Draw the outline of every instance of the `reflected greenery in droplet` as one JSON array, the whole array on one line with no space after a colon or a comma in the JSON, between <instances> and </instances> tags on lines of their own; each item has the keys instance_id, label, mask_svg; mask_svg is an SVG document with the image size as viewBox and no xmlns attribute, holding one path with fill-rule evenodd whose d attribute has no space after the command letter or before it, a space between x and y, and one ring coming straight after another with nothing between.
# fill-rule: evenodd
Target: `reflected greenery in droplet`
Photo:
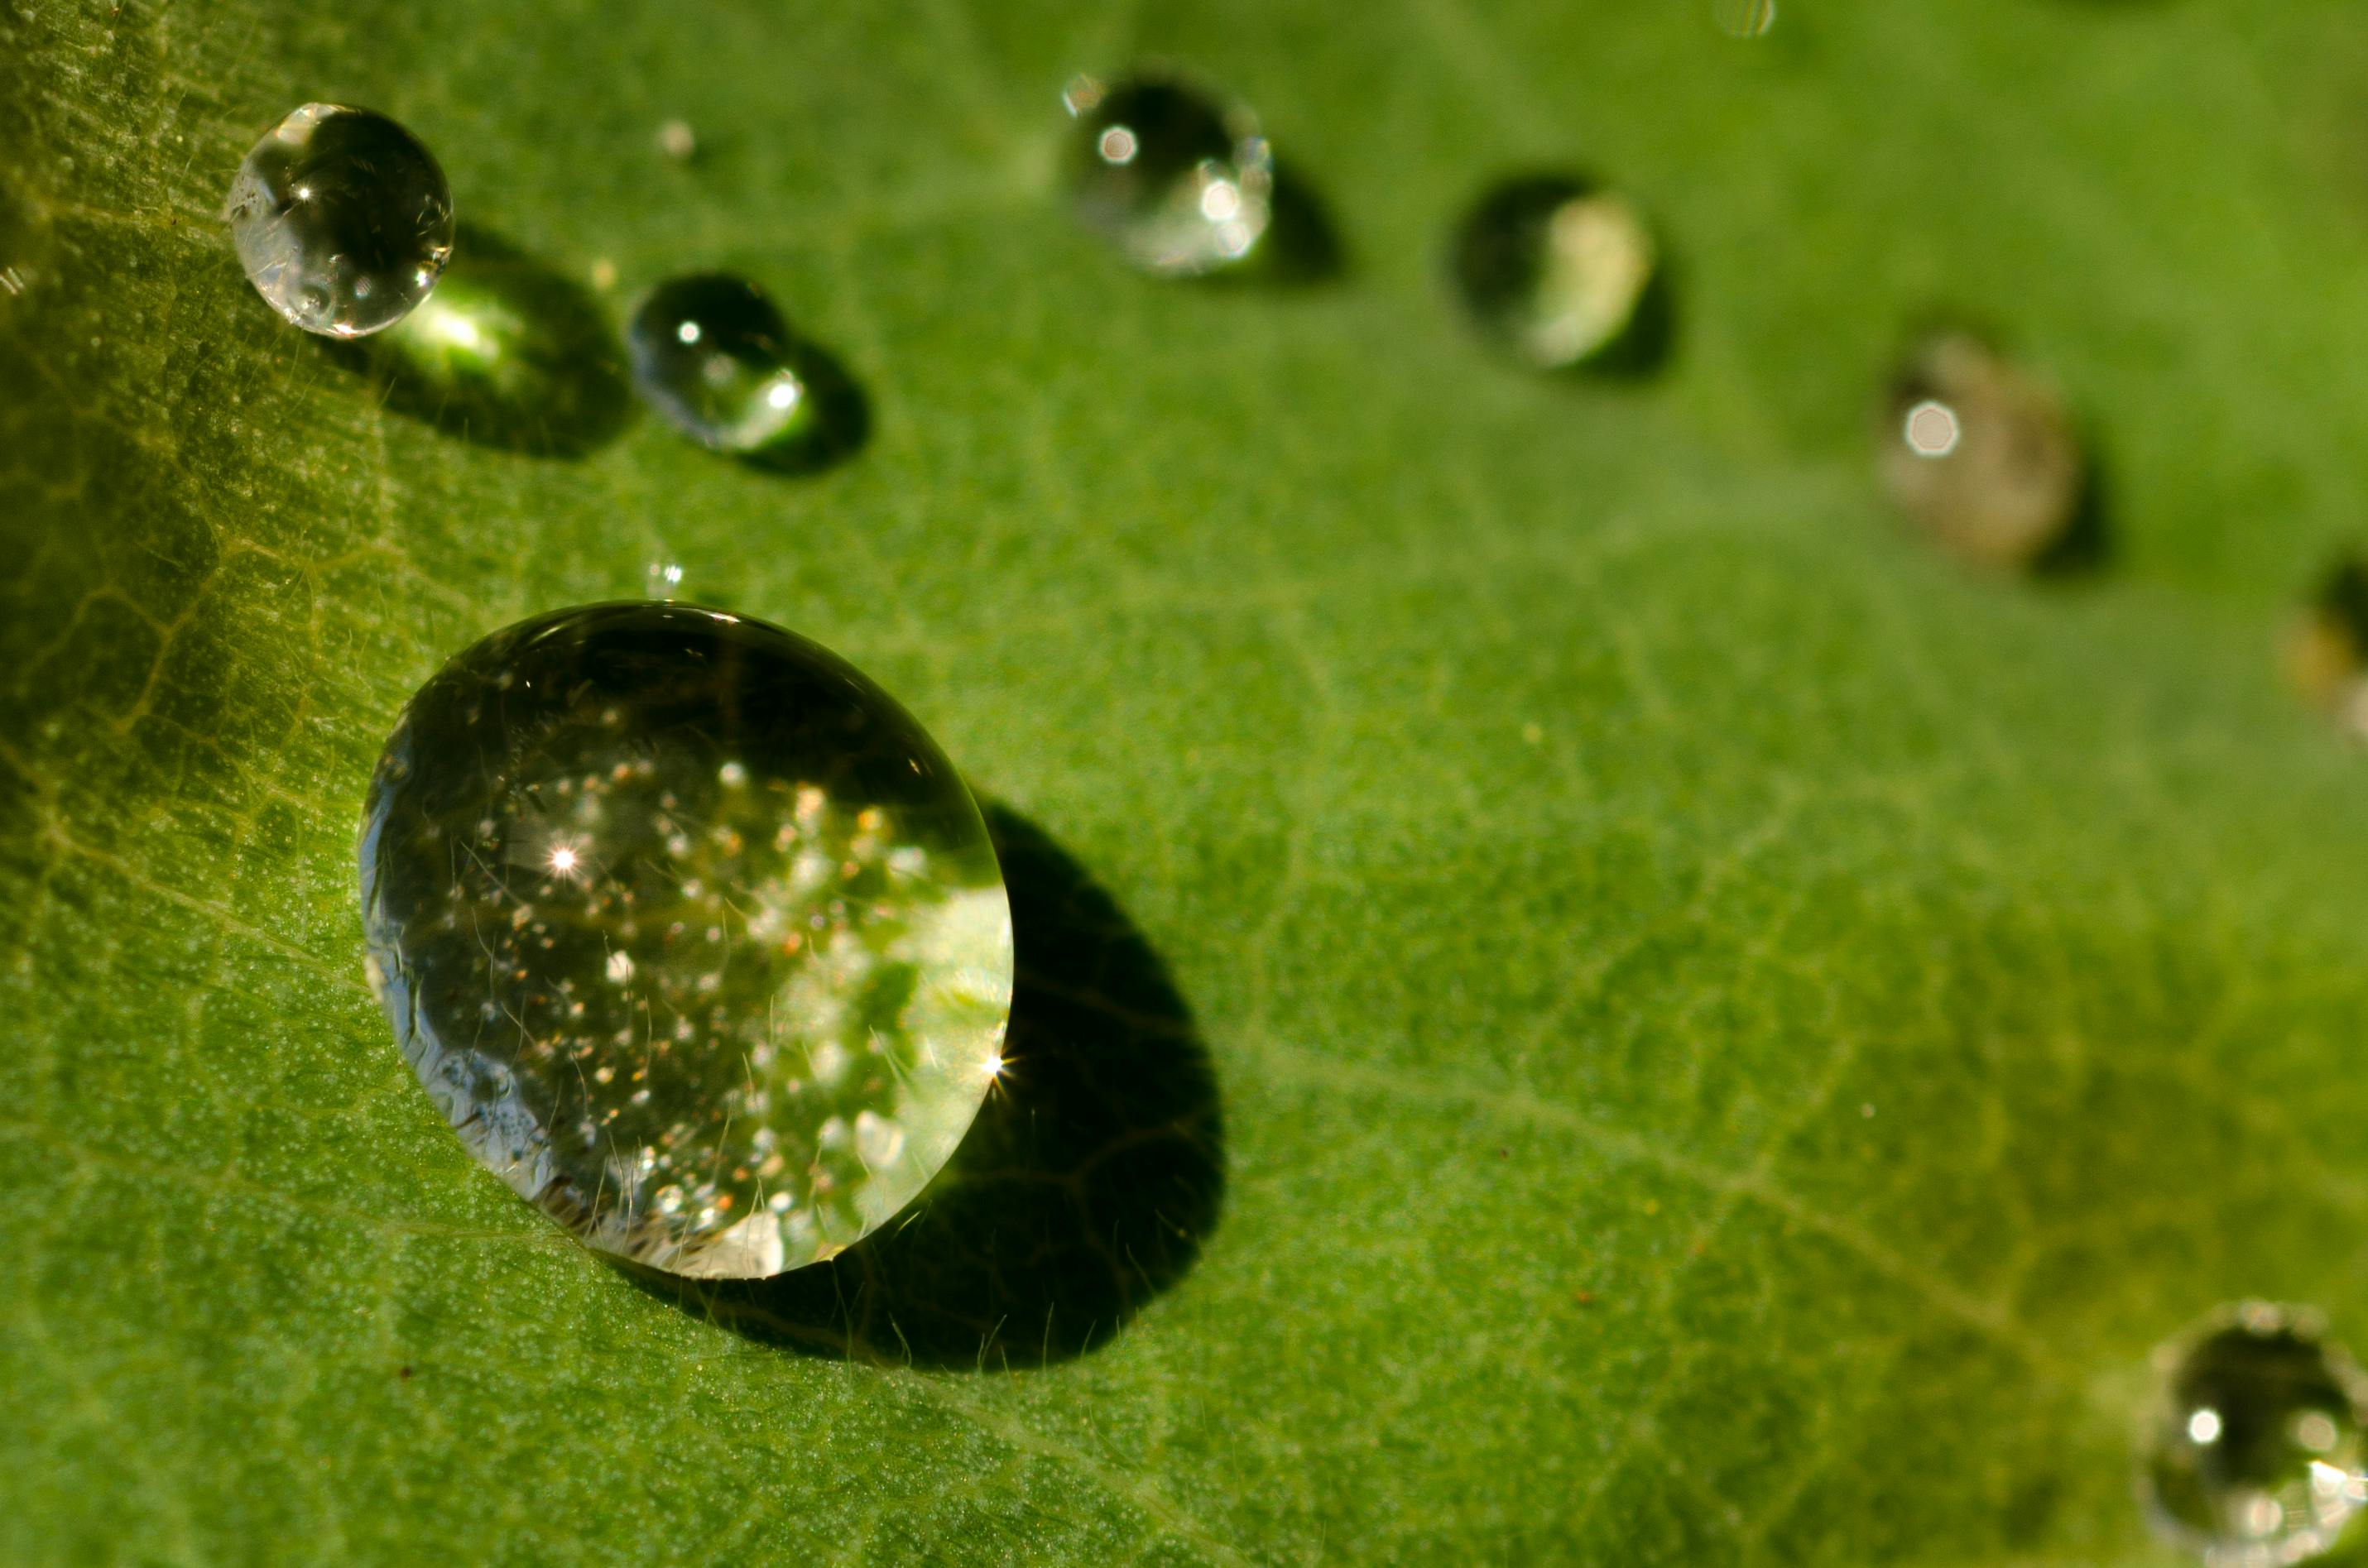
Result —
<instances>
[{"instance_id":1,"label":"reflected greenery in droplet","mask_svg":"<svg viewBox=\"0 0 2368 1568\"><path fill-rule=\"evenodd\" d=\"M2317 1312L2263 1302L2248 1302L2224 1310L2157 1354L2159 1388L2141 1435L2140 1480L2157 1529L2214 1568L2265 1568L2310 1561L2337 1545L2368 1501L2368 1437L2362 1416L2368 1381L2348 1354L2328 1341Z\"/></svg>"},{"instance_id":2,"label":"reflected greenery in droplet","mask_svg":"<svg viewBox=\"0 0 2368 1568\"><path fill-rule=\"evenodd\" d=\"M1645 216L1630 199L1576 174L1542 174L1506 179L1485 191L1457 227L1449 262L1458 300L1481 335L1514 358L1545 371L1575 369L1636 373L1657 369L1668 347L1672 317L1663 247Z\"/></svg>"},{"instance_id":3,"label":"reflected greenery in droplet","mask_svg":"<svg viewBox=\"0 0 2368 1568\"><path fill-rule=\"evenodd\" d=\"M635 386L644 399L680 431L700 444L775 472L803 474L827 467L858 450L869 436L869 403L835 356L794 332L765 292L743 278L719 273L679 276L655 287L634 312L626 334Z\"/></svg>"},{"instance_id":4,"label":"reflected greenery in droplet","mask_svg":"<svg viewBox=\"0 0 2368 1568\"><path fill-rule=\"evenodd\" d=\"M386 406L480 445L551 456L581 456L613 439L631 419L632 401L616 343L596 300L583 286L491 233L464 225L450 264L435 292L398 325L343 353L380 384Z\"/></svg>"}]
</instances>

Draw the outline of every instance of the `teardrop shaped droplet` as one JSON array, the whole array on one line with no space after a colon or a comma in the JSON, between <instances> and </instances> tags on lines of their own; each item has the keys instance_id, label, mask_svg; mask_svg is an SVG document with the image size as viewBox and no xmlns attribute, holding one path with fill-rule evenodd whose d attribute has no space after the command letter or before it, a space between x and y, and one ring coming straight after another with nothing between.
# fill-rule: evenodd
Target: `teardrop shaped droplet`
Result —
<instances>
[{"instance_id":1,"label":"teardrop shaped droplet","mask_svg":"<svg viewBox=\"0 0 2368 1568\"><path fill-rule=\"evenodd\" d=\"M1274 167L1270 150L1250 111L1178 80L1157 75L1136 76L1110 85L1083 74L1071 80L1063 98L1076 122L1069 163L1074 205L1079 220L1146 271L1167 276L1196 276L1233 267L1248 257L1268 230L1272 211Z\"/></svg>"},{"instance_id":2,"label":"teardrop shaped droplet","mask_svg":"<svg viewBox=\"0 0 2368 1568\"><path fill-rule=\"evenodd\" d=\"M999 1070L1014 973L1009 905L979 808L918 722L863 675L819 646L767 624L687 606L631 602L556 612L495 633L450 662L413 698L387 744L366 801L359 866L370 975L407 1060L464 1141L486 1165L598 1250L689 1277L759 1278L835 1255L910 1201L956 1148Z\"/></svg>"},{"instance_id":3,"label":"teardrop shaped droplet","mask_svg":"<svg viewBox=\"0 0 2368 1568\"><path fill-rule=\"evenodd\" d=\"M1485 335L1520 359L1540 369L1559 370L1613 359L1623 347L1638 347L1656 324L1654 307L1660 267L1659 247L1643 213L1628 198L1577 175L1545 175L1509 179L1491 188L1476 202L1457 230L1452 259L1452 281L1470 317Z\"/></svg>"},{"instance_id":4,"label":"teardrop shaped droplet","mask_svg":"<svg viewBox=\"0 0 2368 1568\"><path fill-rule=\"evenodd\" d=\"M245 273L264 300L290 323L315 334L347 338L377 332L402 319L430 293L450 256L453 238L453 210L445 176L428 151L397 122L370 110L313 102L292 111L249 150L233 180L225 213Z\"/></svg>"},{"instance_id":5,"label":"teardrop shaped droplet","mask_svg":"<svg viewBox=\"0 0 2368 1568\"><path fill-rule=\"evenodd\" d=\"M2347 1353L2328 1342L2317 1313L2260 1301L2224 1310L2157 1354L2161 1386L2144 1429L2140 1479L2158 1529L2214 1568L2267 1568L2306 1562L2335 1545L2368 1500L2368 1441L2362 1414L2368 1381Z\"/></svg>"},{"instance_id":6,"label":"teardrop shaped droplet","mask_svg":"<svg viewBox=\"0 0 2368 1568\"><path fill-rule=\"evenodd\" d=\"M833 406L844 377L820 350L796 337L767 294L744 278L723 274L698 274L673 278L654 289L633 315L626 335L635 384L645 400L689 437L712 449L738 456L789 460L810 449L816 455L850 444Z\"/></svg>"},{"instance_id":7,"label":"teardrop shaped droplet","mask_svg":"<svg viewBox=\"0 0 2368 1568\"><path fill-rule=\"evenodd\" d=\"M1968 333L1950 331L1929 335L1911 351L1894 378L1881 417L1881 476L1896 504L1941 548L1964 560L1991 567L2025 568L2040 564L2063 546L2072 533L2084 498L2086 463L2069 415L2052 390Z\"/></svg>"}]
</instances>

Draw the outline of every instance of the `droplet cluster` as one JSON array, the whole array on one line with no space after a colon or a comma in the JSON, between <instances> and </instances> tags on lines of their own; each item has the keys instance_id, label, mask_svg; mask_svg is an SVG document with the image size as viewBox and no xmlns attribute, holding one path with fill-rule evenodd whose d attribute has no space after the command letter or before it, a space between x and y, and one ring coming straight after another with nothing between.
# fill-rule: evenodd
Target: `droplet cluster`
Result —
<instances>
[{"instance_id":1,"label":"droplet cluster","mask_svg":"<svg viewBox=\"0 0 2368 1568\"><path fill-rule=\"evenodd\" d=\"M470 1147L510 1184L600 1250L688 1276L761 1277L832 1256L907 1203L951 1153L999 1069L1012 981L1008 906L976 806L928 737L876 687L822 650L769 627L677 605L632 604L566 612L501 631L452 662L416 696L386 748L367 803L360 865L372 978L414 1069Z\"/></svg>"}]
</instances>

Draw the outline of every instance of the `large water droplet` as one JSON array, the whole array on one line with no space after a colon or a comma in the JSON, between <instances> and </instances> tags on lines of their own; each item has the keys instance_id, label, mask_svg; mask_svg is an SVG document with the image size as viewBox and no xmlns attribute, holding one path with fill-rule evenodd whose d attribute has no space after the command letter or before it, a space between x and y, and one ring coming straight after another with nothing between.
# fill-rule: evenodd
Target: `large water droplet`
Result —
<instances>
[{"instance_id":1,"label":"large water droplet","mask_svg":"<svg viewBox=\"0 0 2368 1568\"><path fill-rule=\"evenodd\" d=\"M1596 363L1648 364L1658 355L1666 308L1660 293L1660 251L1647 221L1632 200L1578 176L1550 175L1508 179L1486 191L1463 221L1454 242L1451 266L1458 294L1474 322L1494 342L1533 367L1553 370Z\"/></svg>"},{"instance_id":2,"label":"large water droplet","mask_svg":"<svg viewBox=\"0 0 2368 1568\"><path fill-rule=\"evenodd\" d=\"M777 628L689 606L631 603L563 611L498 631L454 659L413 698L381 756L366 807L359 863L371 977L408 1061L468 1145L488 1166L598 1249L689 1277L762 1278L834 1255L903 1208L951 1155L999 1072L1014 975L1011 926L1002 878L976 804L937 745L889 696L834 654Z\"/></svg>"},{"instance_id":3,"label":"large water droplet","mask_svg":"<svg viewBox=\"0 0 2368 1568\"><path fill-rule=\"evenodd\" d=\"M1167 277L1201 275L1234 266L1249 256L1268 229L1272 212L1274 169L1271 153L1249 110L1169 77L1144 75L1108 85L1083 74L1072 80L1063 98L1076 122L1070 162L1075 209L1084 225L1112 242L1134 265Z\"/></svg>"},{"instance_id":4,"label":"large water droplet","mask_svg":"<svg viewBox=\"0 0 2368 1568\"><path fill-rule=\"evenodd\" d=\"M2348 1354L2326 1341L2316 1312L2249 1301L2224 1311L2157 1354L2162 1385L2145 1428L2141 1479L2157 1527L2214 1568L2262 1568L2301 1562L2332 1547L2368 1499L2368 1436L2362 1436L2362 1403L2368 1384Z\"/></svg>"},{"instance_id":5,"label":"large water droplet","mask_svg":"<svg viewBox=\"0 0 2368 1568\"><path fill-rule=\"evenodd\" d=\"M730 275L700 273L663 282L644 300L630 324L627 335L634 379L645 400L692 439L711 449L785 468L814 467L860 443L864 430L861 398L828 354L794 335L769 299L751 282Z\"/></svg>"},{"instance_id":6,"label":"large water droplet","mask_svg":"<svg viewBox=\"0 0 2368 1568\"><path fill-rule=\"evenodd\" d=\"M429 294L449 258L453 240L453 210L445 176L425 147L397 122L370 110L314 102L292 111L249 151L233 179L225 213L245 273L267 302L296 326L325 335L351 338L381 330L402 319Z\"/></svg>"},{"instance_id":7,"label":"large water droplet","mask_svg":"<svg viewBox=\"0 0 2368 1568\"><path fill-rule=\"evenodd\" d=\"M1883 410L1879 440L1883 480L1897 504L1943 549L1964 559L1991 567L2026 567L2040 564L2065 546L2075 528L2085 495L2086 473L2082 451L2067 413L2053 391L1968 333L1951 331L1932 335L1915 347L1895 377Z\"/></svg>"}]
</instances>

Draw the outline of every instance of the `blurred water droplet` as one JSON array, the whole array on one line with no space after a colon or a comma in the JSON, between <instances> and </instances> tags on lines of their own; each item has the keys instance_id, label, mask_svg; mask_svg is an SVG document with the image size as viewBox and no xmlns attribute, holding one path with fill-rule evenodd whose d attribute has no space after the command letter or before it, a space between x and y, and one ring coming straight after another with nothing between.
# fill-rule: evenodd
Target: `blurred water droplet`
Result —
<instances>
[{"instance_id":1,"label":"blurred water droplet","mask_svg":"<svg viewBox=\"0 0 2368 1568\"><path fill-rule=\"evenodd\" d=\"M677 562L654 562L646 568L644 592L651 598L668 599L673 597L683 580L685 569Z\"/></svg>"},{"instance_id":2,"label":"blurred water droplet","mask_svg":"<svg viewBox=\"0 0 2368 1568\"><path fill-rule=\"evenodd\" d=\"M933 740L882 689L827 651L778 629L718 612L636 602L559 612L496 632L450 662L413 698L388 743L370 790L359 854L370 974L408 1062L468 1146L491 1169L597 1249L686 1276L758 1278L828 1257L892 1217L951 1154L984 1098L1004 1040L1013 982L1011 922L1000 871L977 806Z\"/></svg>"},{"instance_id":3,"label":"blurred water droplet","mask_svg":"<svg viewBox=\"0 0 2368 1568\"><path fill-rule=\"evenodd\" d=\"M1733 38L1750 39L1764 36L1772 28L1777 18L1777 0L1712 0L1713 21L1720 30Z\"/></svg>"},{"instance_id":4,"label":"blurred water droplet","mask_svg":"<svg viewBox=\"0 0 2368 1568\"><path fill-rule=\"evenodd\" d=\"M626 333L636 383L646 401L693 440L721 452L775 460L782 467L810 466L860 443L860 400L831 358L794 335L768 297L747 280L724 274L700 274L674 278L655 288L636 312Z\"/></svg>"},{"instance_id":5,"label":"blurred water droplet","mask_svg":"<svg viewBox=\"0 0 2368 1568\"><path fill-rule=\"evenodd\" d=\"M1250 256L1267 232L1272 214L1274 171L1271 152L1247 108L1172 78L1146 74L1107 85L1088 75L1072 78L1063 100L1076 121L1069 161L1073 204L1080 221L1146 271L1167 276L1195 276L1234 267Z\"/></svg>"},{"instance_id":6,"label":"blurred water droplet","mask_svg":"<svg viewBox=\"0 0 2368 1568\"><path fill-rule=\"evenodd\" d=\"M2350 553L2333 563L2284 635L2284 666L2295 688L2357 735L2368 740L2368 559Z\"/></svg>"},{"instance_id":7,"label":"blurred water droplet","mask_svg":"<svg viewBox=\"0 0 2368 1568\"><path fill-rule=\"evenodd\" d=\"M292 111L250 149L233 182L225 212L245 275L267 302L293 324L325 336L353 337L379 331L401 320L429 294L447 263L453 243L453 210L444 174L425 147L395 121L370 110L314 102Z\"/></svg>"},{"instance_id":8,"label":"blurred water droplet","mask_svg":"<svg viewBox=\"0 0 2368 1568\"><path fill-rule=\"evenodd\" d=\"M1660 271L1659 248L1646 219L1632 201L1579 176L1552 175L1509 179L1488 189L1467 214L1456 233L1452 257L1452 280L1470 317L1486 336L1517 358L1539 369L1554 370L1616 359L1649 360L1657 354L1656 297Z\"/></svg>"},{"instance_id":9,"label":"blurred water droplet","mask_svg":"<svg viewBox=\"0 0 2368 1568\"><path fill-rule=\"evenodd\" d=\"M677 162L688 162L695 156L698 145L695 131L687 121L677 119L666 121L658 129L656 135L657 145L664 154Z\"/></svg>"},{"instance_id":10,"label":"blurred water droplet","mask_svg":"<svg viewBox=\"0 0 2368 1568\"><path fill-rule=\"evenodd\" d=\"M1931 335L1917 345L1896 374L1882 409L1879 442L1881 477L1894 500L1937 544L1960 558L1987 566L2019 568L2039 565L2068 540L2085 497L2085 460L2067 413L2051 390L1969 334L1952 331Z\"/></svg>"},{"instance_id":11,"label":"blurred water droplet","mask_svg":"<svg viewBox=\"0 0 2368 1568\"><path fill-rule=\"evenodd\" d=\"M2333 1547L2368 1500L2368 1437L2362 1423L2368 1381L2348 1354L2327 1341L2317 1314L2307 1310L2248 1301L2223 1311L2156 1353L2160 1387L2142 1429L2141 1482L2155 1524L2163 1534L2214 1568L2267 1568L2306 1562Z\"/></svg>"}]
</instances>

